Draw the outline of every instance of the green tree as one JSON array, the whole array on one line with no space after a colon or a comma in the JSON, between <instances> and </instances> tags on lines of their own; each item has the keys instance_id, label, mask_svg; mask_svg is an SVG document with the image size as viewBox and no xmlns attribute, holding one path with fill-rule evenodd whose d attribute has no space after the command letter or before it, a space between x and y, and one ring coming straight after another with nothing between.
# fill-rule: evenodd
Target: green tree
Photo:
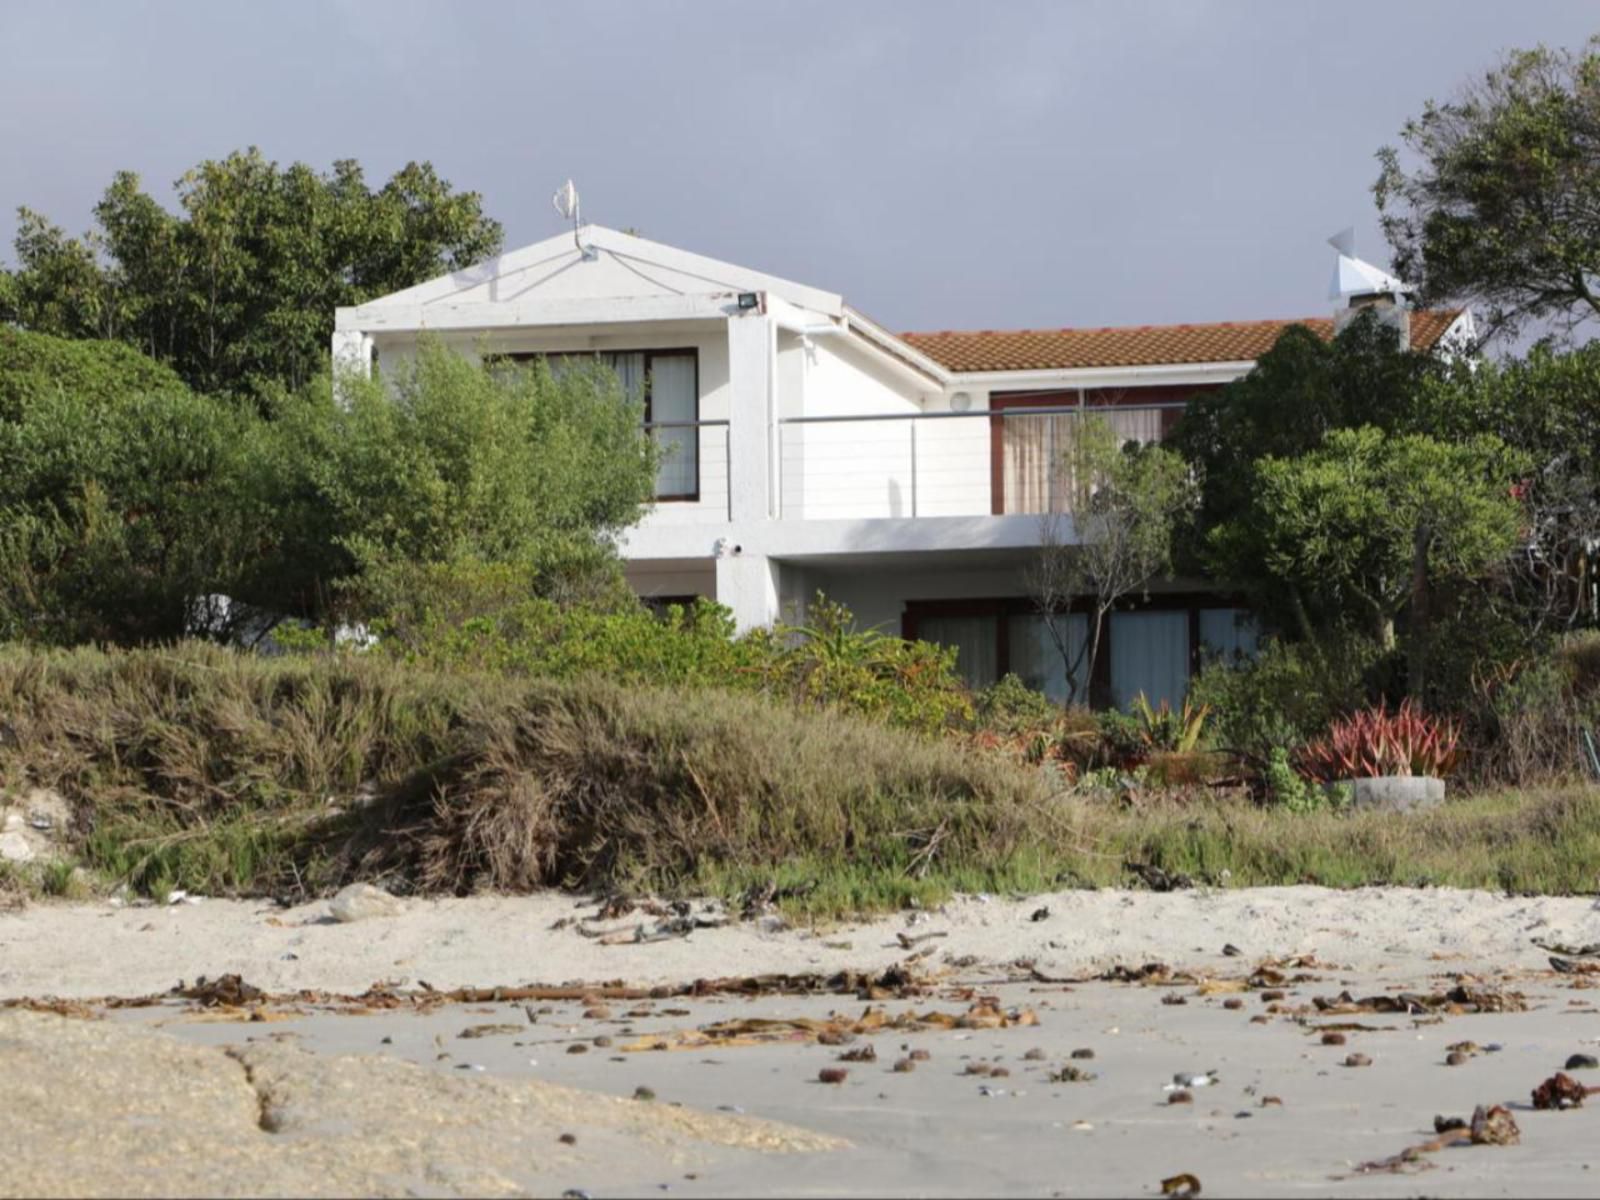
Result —
<instances>
[{"instance_id":1,"label":"green tree","mask_svg":"<svg viewBox=\"0 0 1600 1200\"><path fill-rule=\"evenodd\" d=\"M1488 432L1527 457L1528 468L1519 488L1529 516L1526 536L1529 553L1512 558L1511 614L1534 637L1594 621L1592 597L1596 579L1595 547L1600 544L1600 343L1594 342L1566 353L1537 344L1525 359L1460 364L1429 387L1425 401L1430 424L1441 436L1462 437Z\"/></svg>"},{"instance_id":2,"label":"green tree","mask_svg":"<svg viewBox=\"0 0 1600 1200\"><path fill-rule=\"evenodd\" d=\"M615 539L639 519L653 495L656 450L642 424L640 403L621 389L615 374L598 362L553 374L543 362L528 366L481 366L437 343L424 343L414 362L398 365L387 380L347 378L338 381L339 404L321 403L326 426L313 419L301 427L311 445L309 487L339 532L335 541L348 558L349 593L361 615L392 612L413 593L417 569L449 564L510 563L526 571L528 593L564 599L608 588L620 571Z\"/></svg>"},{"instance_id":3,"label":"green tree","mask_svg":"<svg viewBox=\"0 0 1600 1200\"><path fill-rule=\"evenodd\" d=\"M1331 431L1321 448L1295 458L1265 456L1254 465L1252 502L1235 519L1213 530L1212 537L1237 542L1230 552L1258 555L1264 569L1316 604L1320 613L1344 615L1366 629L1387 650L1396 647L1396 617L1409 608L1410 691L1419 695L1426 683L1425 632L1430 588L1443 581L1475 578L1501 564L1523 533L1523 509L1512 492L1525 461L1497 438L1482 434L1462 442L1445 442L1420 434L1389 435L1374 427ZM1307 620L1301 632L1313 633Z\"/></svg>"},{"instance_id":4,"label":"green tree","mask_svg":"<svg viewBox=\"0 0 1600 1200\"><path fill-rule=\"evenodd\" d=\"M7 331L0 334L0 562L0 636L61 643L86 641L145 642L182 636L204 596L224 592L237 595L245 564L260 557L272 531L245 489L247 463L259 438L269 434L255 412L191 392L165 370L118 343L65 341Z\"/></svg>"},{"instance_id":5,"label":"green tree","mask_svg":"<svg viewBox=\"0 0 1600 1200\"><path fill-rule=\"evenodd\" d=\"M1374 190L1398 274L1419 286L1421 301L1477 301L1490 331L1514 331L1529 320L1556 319L1572 323L1600 315L1600 38L1576 53L1544 48L1511 52L1499 65L1445 103L1428 102L1421 115L1405 124L1400 138L1414 159L1409 170L1393 146L1379 151L1381 173Z\"/></svg>"},{"instance_id":6,"label":"green tree","mask_svg":"<svg viewBox=\"0 0 1600 1200\"><path fill-rule=\"evenodd\" d=\"M1388 431L1424 431L1436 416L1437 397L1425 408L1428 385L1447 370L1433 355L1401 348L1394 330L1366 312L1329 341L1301 325L1287 329L1247 375L1218 390L1193 398L1168 443L1194 465L1203 484L1199 518L1205 528L1227 520L1248 504L1253 490L1251 466L1261 456L1294 457L1316 448L1333 429L1370 425ZM1250 576L1249 563L1216 562L1207 564L1224 577L1243 581Z\"/></svg>"},{"instance_id":7,"label":"green tree","mask_svg":"<svg viewBox=\"0 0 1600 1200\"><path fill-rule=\"evenodd\" d=\"M299 163L282 168L254 149L197 165L176 183L178 212L169 211L142 190L137 174L118 173L95 208L95 231L74 239L39 214L22 208L15 248L18 265L0 287L0 315L30 330L67 337L120 339L173 368L196 391L243 393L274 381L297 389L325 371L335 307L354 305L492 256L501 246L501 227L483 214L478 193L454 191L428 164L410 163L374 192L353 160L341 160L326 174Z\"/></svg>"},{"instance_id":8,"label":"green tree","mask_svg":"<svg viewBox=\"0 0 1600 1200\"><path fill-rule=\"evenodd\" d=\"M1159 445L1121 446L1109 422L1095 416L1078 419L1059 467L1067 496L1066 512L1044 517L1040 550L1024 572L1027 590L1045 619L1046 629L1066 669L1068 705L1081 701L1098 659L1106 619L1117 603L1172 567L1174 531L1191 513L1197 498L1192 472L1180 455ZM1088 636L1080 643L1070 636L1069 610L1083 610L1088 618Z\"/></svg>"}]
</instances>

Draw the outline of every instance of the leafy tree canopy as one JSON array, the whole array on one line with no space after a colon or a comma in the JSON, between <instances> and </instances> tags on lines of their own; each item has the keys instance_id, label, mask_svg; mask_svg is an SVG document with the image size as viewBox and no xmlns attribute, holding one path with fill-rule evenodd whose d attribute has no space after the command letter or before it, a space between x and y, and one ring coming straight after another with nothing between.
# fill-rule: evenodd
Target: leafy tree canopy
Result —
<instances>
[{"instance_id":1,"label":"leafy tree canopy","mask_svg":"<svg viewBox=\"0 0 1600 1200\"><path fill-rule=\"evenodd\" d=\"M1402 129L1402 140L1414 160L1409 169L1393 146L1380 150L1381 173L1374 190L1398 275L1419 286L1421 302L1476 301L1490 330L1512 332L1529 320L1555 319L1571 323L1600 315L1600 38L1577 53L1542 48L1512 52L1495 68L1445 103L1431 103Z\"/></svg>"},{"instance_id":2,"label":"leafy tree canopy","mask_svg":"<svg viewBox=\"0 0 1600 1200\"><path fill-rule=\"evenodd\" d=\"M437 342L425 342L414 361L396 365L386 381L350 377L338 381L340 404L324 406L328 422L317 449L303 456L313 465L310 486L339 529L338 544L349 556L362 611L391 611L414 591L414 568L455 563L509 563L525 570L529 594L563 596L605 586L618 570L615 538L638 520L653 496L656 448L643 426L640 405L599 361L553 373L545 364L480 366Z\"/></svg>"},{"instance_id":3,"label":"leafy tree canopy","mask_svg":"<svg viewBox=\"0 0 1600 1200\"><path fill-rule=\"evenodd\" d=\"M621 575L615 538L640 516L654 489L655 445L641 425L639 406L599 362L554 376L547 368L484 367L436 343L392 370L391 391L380 380L341 380L338 404L326 376L301 393L269 392L270 418L256 404L198 393L125 346L11 333L0 340L0 395L16 399L0 416L0 636L40 641L141 643L179 637L199 618L217 635L277 615L361 618L445 602L453 570L489 565L514 573L520 596L555 598L615 593ZM33 386L60 367L84 386ZM219 593L240 603L199 611L196 603Z\"/></svg>"},{"instance_id":4,"label":"leafy tree canopy","mask_svg":"<svg viewBox=\"0 0 1600 1200\"><path fill-rule=\"evenodd\" d=\"M86 406L98 409L122 395L184 390L183 383L173 371L122 343L90 340L69 340L0 327L0 420L17 420L28 406L50 395L76 397Z\"/></svg>"},{"instance_id":5,"label":"leafy tree canopy","mask_svg":"<svg viewBox=\"0 0 1600 1200\"><path fill-rule=\"evenodd\" d=\"M410 163L374 192L353 160L340 160L325 174L298 162L283 169L254 149L201 163L176 182L178 212L170 212L142 189L137 174L118 172L95 208L96 229L76 239L35 211L20 209L14 272L0 272L0 317L33 331L65 337L119 340L172 367L196 391L241 393L274 381L296 389L325 371L335 307L353 305L492 256L501 247L501 226L483 214L479 193L454 191L428 164Z\"/></svg>"},{"instance_id":6,"label":"leafy tree canopy","mask_svg":"<svg viewBox=\"0 0 1600 1200\"><path fill-rule=\"evenodd\" d=\"M1230 542L1229 558L1258 558L1264 572L1292 589L1306 633L1310 633L1309 611L1320 624L1352 623L1364 628L1386 648L1395 646L1395 618L1430 585L1445 580L1470 578L1494 568L1514 547L1522 527L1522 509L1513 491L1525 461L1490 434L1450 443L1420 434L1393 434L1368 426L1331 431L1320 448L1296 457L1265 456L1254 465L1251 503L1234 518L1211 531L1213 541Z\"/></svg>"},{"instance_id":7,"label":"leafy tree canopy","mask_svg":"<svg viewBox=\"0 0 1600 1200\"><path fill-rule=\"evenodd\" d=\"M1201 521L1206 528L1227 520L1249 504L1254 488L1251 465L1261 456L1293 457L1320 446L1325 436L1334 429L1369 425L1385 431L1424 430L1438 415L1437 409L1448 397L1434 394L1432 409L1423 406L1429 380L1443 375L1445 368L1433 355L1401 349L1393 329L1364 313L1328 342L1303 325L1289 328L1244 378L1193 399L1169 442L1198 469L1202 483ZM1243 583L1249 574L1247 563L1220 561L1209 564L1224 577Z\"/></svg>"}]
</instances>

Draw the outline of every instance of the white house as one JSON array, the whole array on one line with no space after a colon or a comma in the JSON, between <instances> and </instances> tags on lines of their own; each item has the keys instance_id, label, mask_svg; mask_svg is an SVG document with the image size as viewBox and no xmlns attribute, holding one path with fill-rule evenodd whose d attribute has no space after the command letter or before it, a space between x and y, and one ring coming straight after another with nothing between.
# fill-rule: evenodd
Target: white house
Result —
<instances>
[{"instance_id":1,"label":"white house","mask_svg":"<svg viewBox=\"0 0 1600 1200\"><path fill-rule=\"evenodd\" d=\"M622 545L629 580L645 598L711 597L728 606L743 629L798 615L817 590L848 605L862 623L960 647L960 670L977 685L1012 670L1037 687L1060 695L1066 680L1021 578L1049 514L1064 502L1053 465L1081 412L1102 414L1127 438L1161 439L1192 396L1240 377L1292 322L893 334L831 293L594 225L589 225L355 308L336 311L335 360L360 367L406 358L424 331L471 355L600 355L646 398L645 419L667 451L658 478L658 502ZM1248 648L1253 634L1227 597L1175 580L1112 619L1094 689L1100 701L1121 704L1140 692L1179 700L1203 646ZM1408 310L1402 288L1341 243L1333 290L1342 310L1382 302L1410 344L1427 349L1470 334L1470 314ZM1299 320L1330 337L1339 313ZM1070 513L1057 524L1070 539Z\"/></svg>"}]
</instances>

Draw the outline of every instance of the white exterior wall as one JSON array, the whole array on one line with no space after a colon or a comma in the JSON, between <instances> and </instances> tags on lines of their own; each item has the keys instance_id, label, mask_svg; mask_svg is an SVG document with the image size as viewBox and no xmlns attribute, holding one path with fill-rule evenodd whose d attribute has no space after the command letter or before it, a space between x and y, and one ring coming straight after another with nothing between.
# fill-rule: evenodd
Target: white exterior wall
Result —
<instances>
[{"instance_id":1,"label":"white exterior wall","mask_svg":"<svg viewBox=\"0 0 1600 1200\"><path fill-rule=\"evenodd\" d=\"M908 517L912 515L910 420L781 425L779 431L780 512L784 520L843 518ZM886 413L910 415L922 412L921 395L840 337L822 337L803 348L796 339L781 380L799 386L798 414L808 418Z\"/></svg>"}]
</instances>

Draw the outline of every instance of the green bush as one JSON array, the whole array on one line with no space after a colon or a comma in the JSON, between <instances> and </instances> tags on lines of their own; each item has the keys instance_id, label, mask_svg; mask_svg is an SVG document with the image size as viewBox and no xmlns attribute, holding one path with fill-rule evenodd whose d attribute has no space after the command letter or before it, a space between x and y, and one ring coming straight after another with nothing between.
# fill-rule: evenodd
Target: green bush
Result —
<instances>
[{"instance_id":1,"label":"green bush","mask_svg":"<svg viewBox=\"0 0 1600 1200\"><path fill-rule=\"evenodd\" d=\"M1265 760L1274 748L1290 750L1324 730L1333 717L1366 705L1387 659L1373 640L1353 634L1330 635L1313 644L1267 640L1255 659L1239 663L1209 660L1190 685L1189 698L1211 710L1212 738L1218 748L1237 751Z\"/></svg>"},{"instance_id":2,"label":"green bush","mask_svg":"<svg viewBox=\"0 0 1600 1200\"><path fill-rule=\"evenodd\" d=\"M1002 734L1012 735L1041 729L1051 724L1060 714L1060 707L1043 694L1030 688L1014 673L1009 673L974 696L974 718L979 728Z\"/></svg>"},{"instance_id":3,"label":"green bush","mask_svg":"<svg viewBox=\"0 0 1600 1200\"><path fill-rule=\"evenodd\" d=\"M249 488L248 463L268 431L256 415L193 393L169 378L159 390L150 390L167 373L123 347L105 355L76 355L47 338L34 337L0 364L0 385L19 403L0 419L0 636L61 643L86 641L143 642L182 636L195 599L214 592L235 593L244 572L272 540L271 519L258 512ZM86 359L94 366L64 370L60 387L33 387L29 373ZM126 372L119 388L112 375Z\"/></svg>"},{"instance_id":4,"label":"green bush","mask_svg":"<svg viewBox=\"0 0 1600 1200\"><path fill-rule=\"evenodd\" d=\"M780 626L736 636L730 611L705 599L655 615L629 596L612 596L609 604L564 605L548 599L512 599L528 592L515 568L474 563L443 566L421 574L426 585L413 593L406 607L378 621L378 653L441 669L467 669L559 680L595 675L626 683L718 688L757 693L807 708L833 708L899 727L934 733L971 721L970 698L954 669L954 650L856 629L849 609L816 597L808 626Z\"/></svg>"}]
</instances>

